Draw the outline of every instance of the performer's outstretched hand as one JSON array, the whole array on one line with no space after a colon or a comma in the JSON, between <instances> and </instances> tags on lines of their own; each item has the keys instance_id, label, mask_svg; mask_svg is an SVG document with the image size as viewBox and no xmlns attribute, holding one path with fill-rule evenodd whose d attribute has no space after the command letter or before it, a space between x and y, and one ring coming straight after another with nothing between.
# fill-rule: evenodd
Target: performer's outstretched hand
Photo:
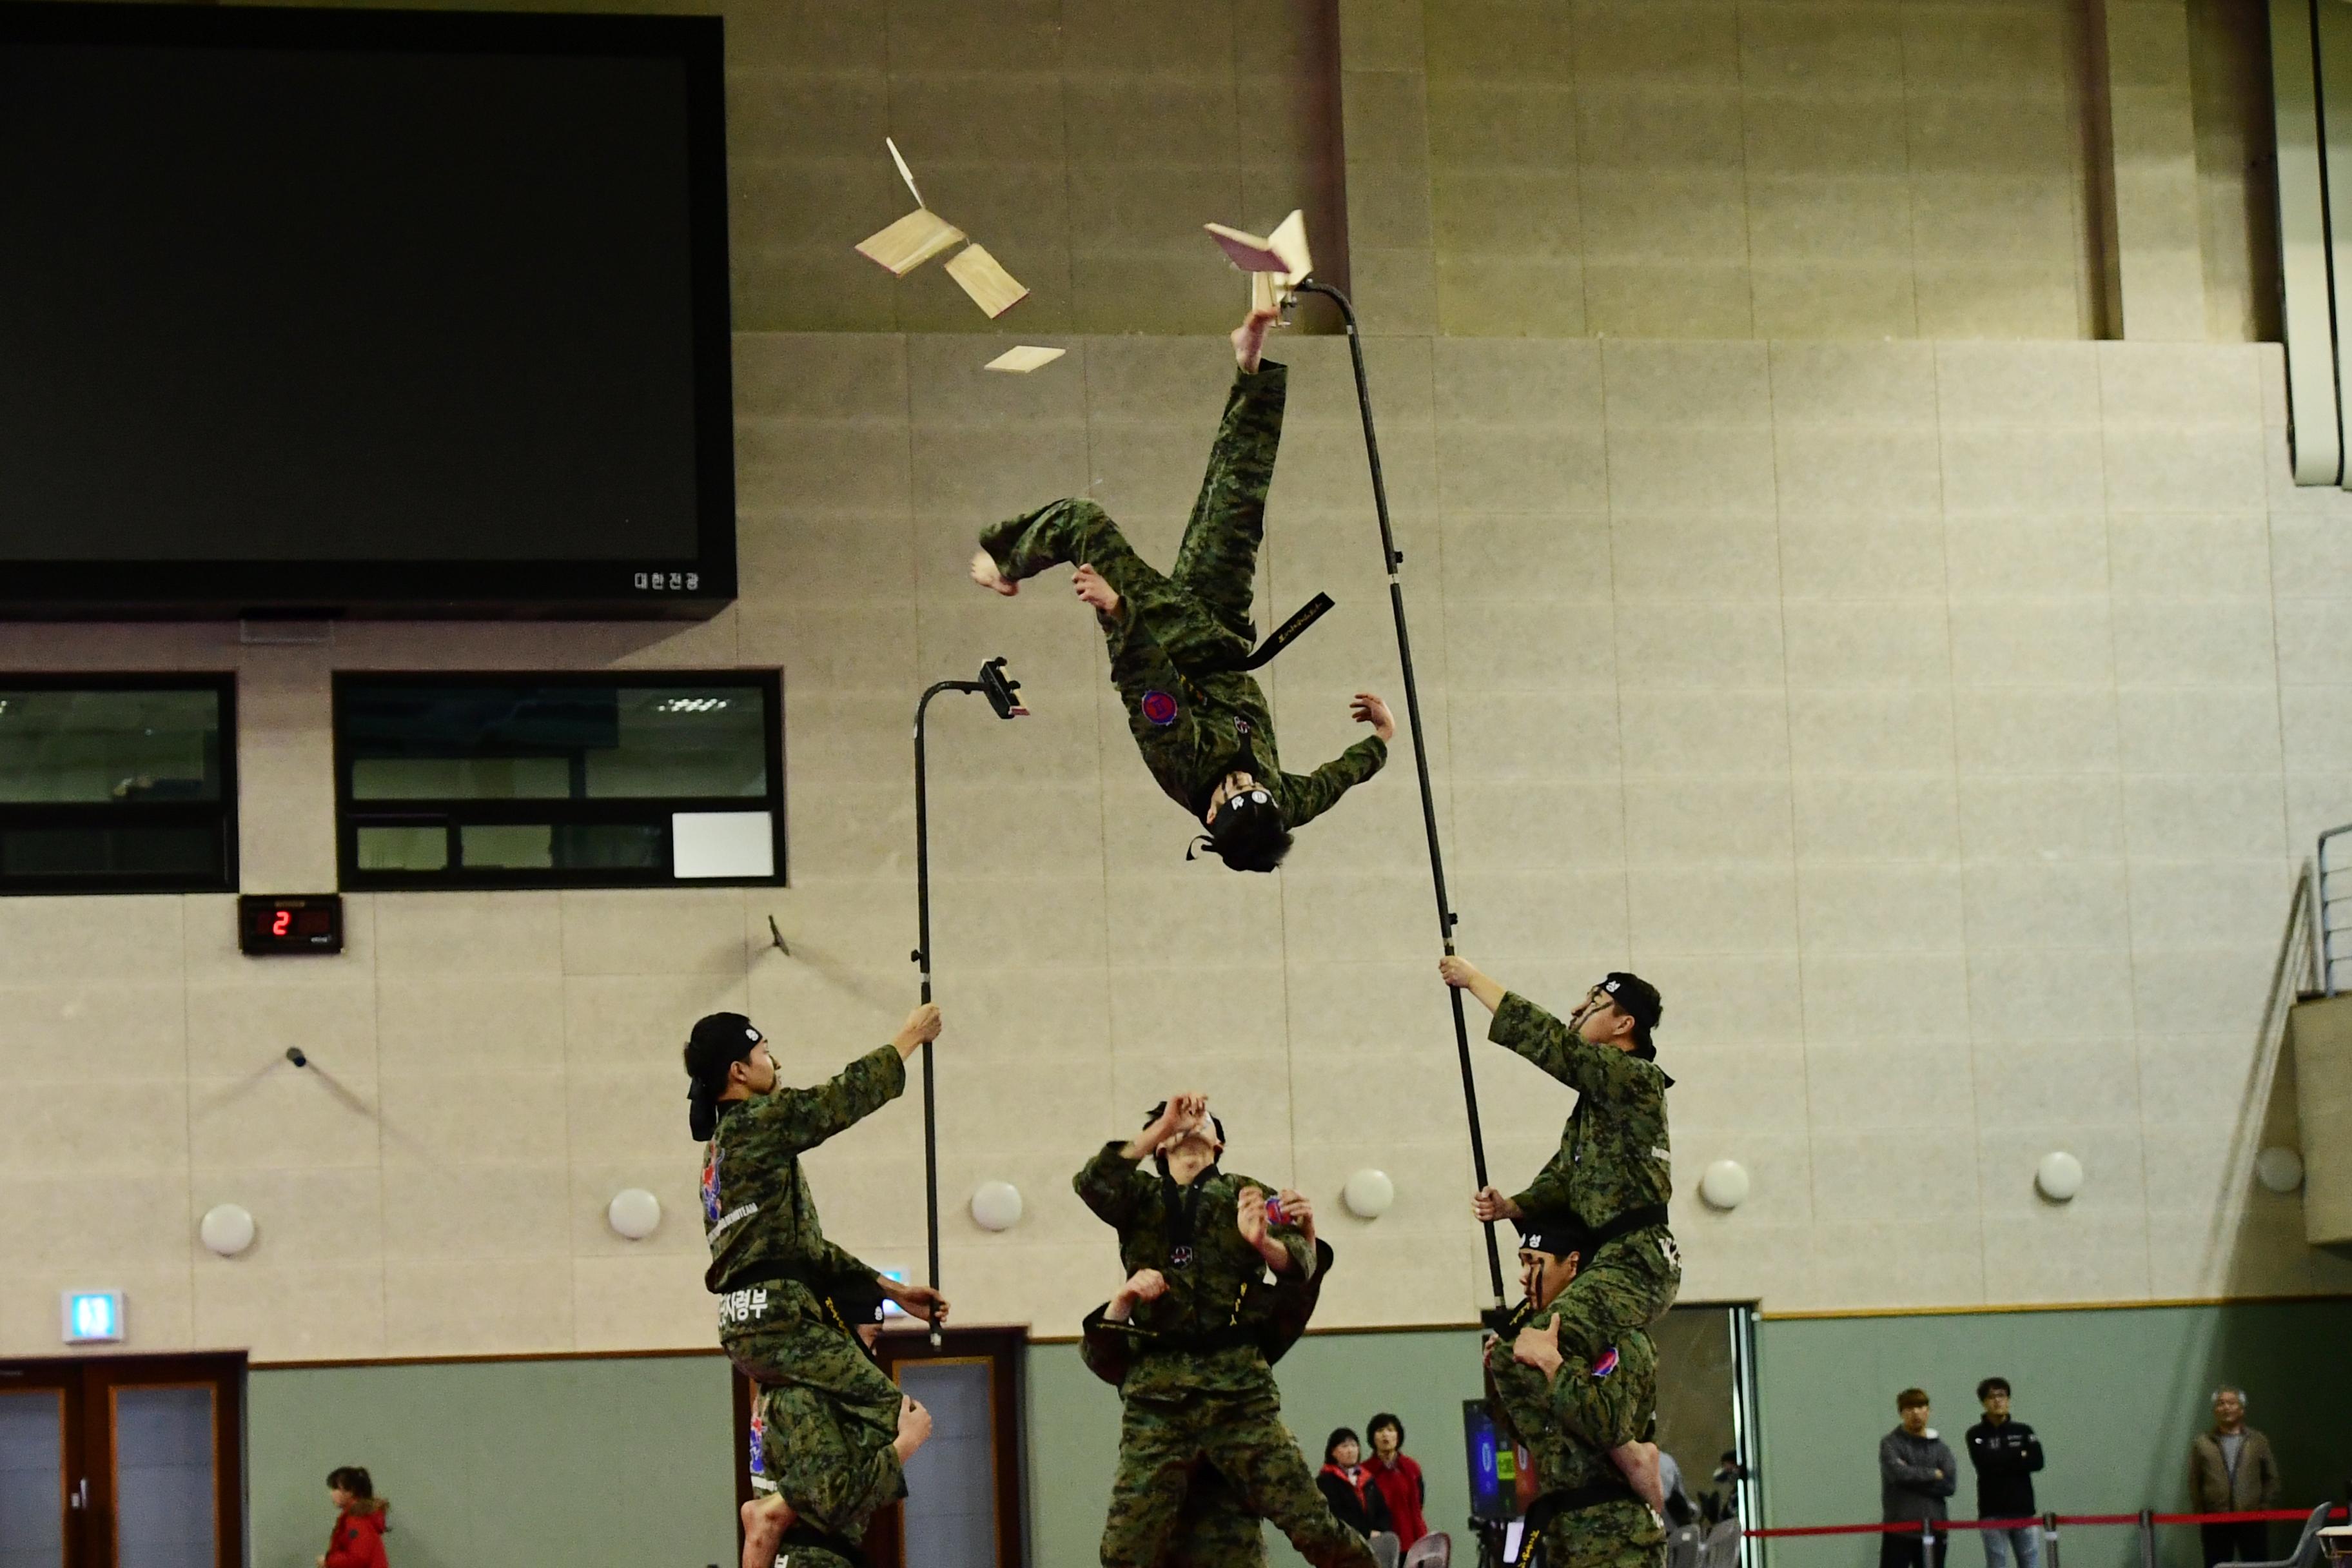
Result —
<instances>
[{"instance_id":1,"label":"performer's outstretched hand","mask_svg":"<svg viewBox=\"0 0 2352 1568\"><path fill-rule=\"evenodd\" d=\"M1019 590L1018 583L1005 578L992 558L985 549L975 552L970 567L970 574L974 582L1003 596L1015 596Z\"/></svg>"},{"instance_id":2,"label":"performer's outstretched hand","mask_svg":"<svg viewBox=\"0 0 2352 1568\"><path fill-rule=\"evenodd\" d=\"M1351 715L1357 721L1371 724L1378 737L1385 743L1394 737L1394 724L1391 710L1379 696L1367 692L1359 692L1350 703Z\"/></svg>"},{"instance_id":3,"label":"performer's outstretched hand","mask_svg":"<svg viewBox=\"0 0 2352 1568\"><path fill-rule=\"evenodd\" d=\"M1238 367L1245 373L1254 373L1259 368L1265 341L1269 330L1280 321L1278 310L1268 307L1253 309L1241 326L1231 334Z\"/></svg>"},{"instance_id":4,"label":"performer's outstretched hand","mask_svg":"<svg viewBox=\"0 0 2352 1568\"><path fill-rule=\"evenodd\" d=\"M1516 1202L1493 1186L1489 1185L1481 1189L1474 1197L1473 1207L1474 1216L1481 1223L1492 1223L1502 1220L1515 1220L1522 1217L1522 1211Z\"/></svg>"},{"instance_id":5,"label":"performer's outstretched hand","mask_svg":"<svg viewBox=\"0 0 2352 1568\"><path fill-rule=\"evenodd\" d=\"M1081 600L1105 616L1117 616L1122 603L1119 594L1089 564L1082 564L1076 568L1073 581L1075 591Z\"/></svg>"},{"instance_id":6,"label":"performer's outstretched hand","mask_svg":"<svg viewBox=\"0 0 2352 1568\"><path fill-rule=\"evenodd\" d=\"M1244 1186L1237 1195L1236 1225L1241 1235L1277 1274L1292 1268L1291 1256L1282 1243L1269 1234L1265 1206L1265 1194L1255 1186Z\"/></svg>"},{"instance_id":7,"label":"performer's outstretched hand","mask_svg":"<svg viewBox=\"0 0 2352 1568\"><path fill-rule=\"evenodd\" d=\"M1284 1219L1297 1225L1311 1254L1316 1244L1313 1205L1305 1194L1291 1189L1284 1189L1278 1194Z\"/></svg>"},{"instance_id":8,"label":"performer's outstretched hand","mask_svg":"<svg viewBox=\"0 0 2352 1568\"><path fill-rule=\"evenodd\" d=\"M1543 1372L1549 1379L1559 1372L1563 1361L1559 1346L1559 1321L1555 1314L1540 1328L1531 1325L1521 1330L1512 1348L1513 1358L1521 1363Z\"/></svg>"},{"instance_id":9,"label":"performer's outstretched hand","mask_svg":"<svg viewBox=\"0 0 2352 1568\"><path fill-rule=\"evenodd\" d=\"M919 1047L937 1039L942 1031L941 1012L936 1004L923 1003L913 1010L891 1043L903 1058L909 1057Z\"/></svg>"},{"instance_id":10,"label":"performer's outstretched hand","mask_svg":"<svg viewBox=\"0 0 2352 1568\"><path fill-rule=\"evenodd\" d=\"M1466 959L1450 954L1439 960L1439 972L1446 985L1469 991L1491 1014L1498 1008L1506 994L1503 989Z\"/></svg>"},{"instance_id":11,"label":"performer's outstretched hand","mask_svg":"<svg viewBox=\"0 0 2352 1568\"><path fill-rule=\"evenodd\" d=\"M934 1423L928 1410L913 1398L903 1396L894 1446L902 1465L929 1438Z\"/></svg>"},{"instance_id":12,"label":"performer's outstretched hand","mask_svg":"<svg viewBox=\"0 0 2352 1568\"><path fill-rule=\"evenodd\" d=\"M909 1315L932 1322L945 1322L950 1310L949 1300L929 1285L901 1283L887 1276L879 1276L877 1282L881 1293Z\"/></svg>"}]
</instances>

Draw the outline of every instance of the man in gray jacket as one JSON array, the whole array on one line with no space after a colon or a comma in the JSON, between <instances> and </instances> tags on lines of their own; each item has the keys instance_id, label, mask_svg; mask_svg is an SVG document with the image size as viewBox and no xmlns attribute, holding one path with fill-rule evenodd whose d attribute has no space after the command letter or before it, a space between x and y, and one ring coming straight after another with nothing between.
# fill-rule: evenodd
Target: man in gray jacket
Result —
<instances>
[{"instance_id":1,"label":"man in gray jacket","mask_svg":"<svg viewBox=\"0 0 2352 1568\"><path fill-rule=\"evenodd\" d=\"M2193 1438L2190 1464L2190 1504L2197 1512L2257 1511L2276 1508L2281 1491L2276 1464L2266 1436L2245 1425L2245 1396L2241 1389L2226 1384L2213 1393L2214 1428ZM2207 1523L2200 1527L2206 1568L2229 1561L2259 1562L2270 1560L2267 1525L2260 1521Z\"/></svg>"},{"instance_id":2,"label":"man in gray jacket","mask_svg":"<svg viewBox=\"0 0 2352 1568\"><path fill-rule=\"evenodd\" d=\"M1958 1469L1953 1453L1929 1425L1929 1396L1920 1388L1906 1388L1895 1399L1901 1424L1880 1441L1879 1463L1882 1483L1882 1518L1885 1522L1945 1521L1948 1517L1948 1500L1956 1490ZM1948 1532L1937 1530L1930 1551L1923 1552L1921 1537L1912 1529L1881 1535L1880 1568L1943 1568Z\"/></svg>"}]
</instances>

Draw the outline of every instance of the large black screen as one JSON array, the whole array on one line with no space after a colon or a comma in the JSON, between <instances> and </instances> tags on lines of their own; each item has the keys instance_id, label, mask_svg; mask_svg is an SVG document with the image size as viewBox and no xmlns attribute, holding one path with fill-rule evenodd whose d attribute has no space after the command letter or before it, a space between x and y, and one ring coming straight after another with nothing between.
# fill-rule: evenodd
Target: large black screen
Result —
<instances>
[{"instance_id":1,"label":"large black screen","mask_svg":"<svg viewBox=\"0 0 2352 1568\"><path fill-rule=\"evenodd\" d=\"M62 6L0 6L0 598L13 614L219 613L310 606L353 613L694 613L732 596L733 555L719 31L716 19Z\"/></svg>"}]
</instances>

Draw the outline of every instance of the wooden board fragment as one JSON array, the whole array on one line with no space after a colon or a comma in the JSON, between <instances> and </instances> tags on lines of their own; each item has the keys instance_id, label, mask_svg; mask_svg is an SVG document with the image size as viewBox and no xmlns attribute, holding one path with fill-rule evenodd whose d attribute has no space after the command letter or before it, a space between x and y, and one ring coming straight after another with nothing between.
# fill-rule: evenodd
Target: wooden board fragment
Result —
<instances>
[{"instance_id":1,"label":"wooden board fragment","mask_svg":"<svg viewBox=\"0 0 2352 1568\"><path fill-rule=\"evenodd\" d=\"M982 245L971 244L947 264L947 271L990 319L998 317L1028 296L1029 290L1011 276Z\"/></svg>"},{"instance_id":2,"label":"wooden board fragment","mask_svg":"<svg viewBox=\"0 0 2352 1568\"><path fill-rule=\"evenodd\" d=\"M919 208L857 244L856 250L900 278L965 238L962 232L929 211Z\"/></svg>"},{"instance_id":3,"label":"wooden board fragment","mask_svg":"<svg viewBox=\"0 0 2352 1568\"><path fill-rule=\"evenodd\" d=\"M1008 350L985 364L986 370L1025 374L1065 356L1066 349L1029 345L1021 345Z\"/></svg>"},{"instance_id":4,"label":"wooden board fragment","mask_svg":"<svg viewBox=\"0 0 2352 1568\"><path fill-rule=\"evenodd\" d=\"M1215 223L1203 225L1238 268L1247 272L1278 274L1286 283L1295 285L1311 271L1311 259L1307 242L1303 212L1295 209L1270 236L1261 237Z\"/></svg>"}]
</instances>

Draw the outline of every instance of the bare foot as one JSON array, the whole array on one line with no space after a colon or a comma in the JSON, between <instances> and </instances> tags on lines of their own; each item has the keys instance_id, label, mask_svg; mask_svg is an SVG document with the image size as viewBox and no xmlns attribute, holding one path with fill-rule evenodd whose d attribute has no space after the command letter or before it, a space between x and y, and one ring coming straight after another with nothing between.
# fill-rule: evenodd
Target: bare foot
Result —
<instances>
[{"instance_id":1,"label":"bare foot","mask_svg":"<svg viewBox=\"0 0 2352 1568\"><path fill-rule=\"evenodd\" d=\"M795 1516L790 1505L778 1494L766 1494L742 1505L740 1514L744 1534L742 1568L772 1568L780 1548L782 1536L791 1526Z\"/></svg>"},{"instance_id":2,"label":"bare foot","mask_svg":"<svg viewBox=\"0 0 2352 1568\"><path fill-rule=\"evenodd\" d=\"M1020 591L1017 582L1007 580L988 552L983 550L975 552L971 564L970 574L975 583L1004 596L1013 596Z\"/></svg>"},{"instance_id":3,"label":"bare foot","mask_svg":"<svg viewBox=\"0 0 2352 1568\"><path fill-rule=\"evenodd\" d=\"M1636 1494L1654 1513L1662 1512L1664 1500L1657 1447L1654 1443L1633 1442L1612 1450L1610 1457Z\"/></svg>"}]
</instances>

